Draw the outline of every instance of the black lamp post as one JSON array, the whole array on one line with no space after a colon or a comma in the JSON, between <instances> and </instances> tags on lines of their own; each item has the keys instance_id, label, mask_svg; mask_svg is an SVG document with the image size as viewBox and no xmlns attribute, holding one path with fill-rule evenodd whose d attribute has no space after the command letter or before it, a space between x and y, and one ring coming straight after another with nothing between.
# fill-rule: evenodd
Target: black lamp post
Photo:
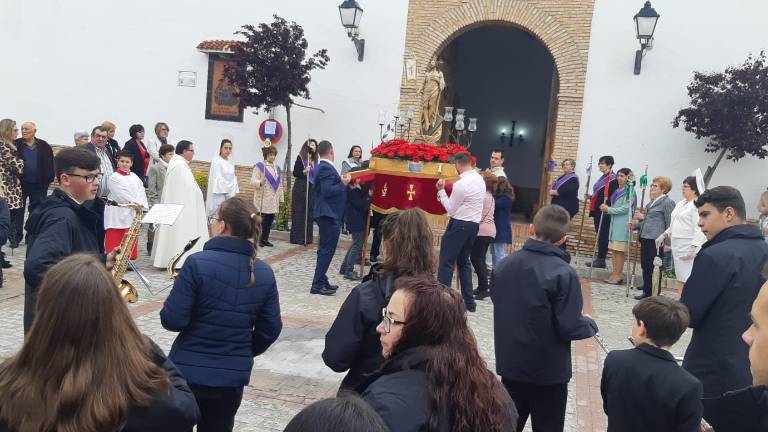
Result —
<instances>
[{"instance_id":1,"label":"black lamp post","mask_svg":"<svg viewBox=\"0 0 768 432\"><path fill-rule=\"evenodd\" d=\"M658 20L660 16L651 5L651 1L646 1L644 7L634 16L636 35L638 40L640 41L641 49L636 51L634 74L639 75L641 70L642 60L646 49L652 47L653 37Z\"/></svg>"},{"instance_id":2,"label":"black lamp post","mask_svg":"<svg viewBox=\"0 0 768 432\"><path fill-rule=\"evenodd\" d=\"M363 10L355 0L346 0L338 7L342 24L347 31L348 35L354 44L358 54L358 61L362 62L364 57L365 41L364 39L358 38L359 34L359 27L362 16Z\"/></svg>"}]
</instances>

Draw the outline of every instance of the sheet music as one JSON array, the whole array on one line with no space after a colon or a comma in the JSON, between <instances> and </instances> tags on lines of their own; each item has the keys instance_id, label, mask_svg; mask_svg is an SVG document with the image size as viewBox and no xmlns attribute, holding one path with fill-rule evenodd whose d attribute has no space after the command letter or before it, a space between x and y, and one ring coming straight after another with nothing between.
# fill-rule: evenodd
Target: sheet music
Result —
<instances>
[{"instance_id":1,"label":"sheet music","mask_svg":"<svg viewBox=\"0 0 768 432\"><path fill-rule=\"evenodd\" d=\"M159 225L173 225L183 209L184 205L182 204L155 204L144 216L141 222L144 223L149 223Z\"/></svg>"}]
</instances>

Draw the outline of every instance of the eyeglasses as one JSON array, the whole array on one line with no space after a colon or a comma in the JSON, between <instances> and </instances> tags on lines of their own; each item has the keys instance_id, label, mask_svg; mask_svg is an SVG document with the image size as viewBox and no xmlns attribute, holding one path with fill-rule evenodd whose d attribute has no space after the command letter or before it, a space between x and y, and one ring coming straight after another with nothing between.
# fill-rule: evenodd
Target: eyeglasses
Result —
<instances>
[{"instance_id":1,"label":"eyeglasses","mask_svg":"<svg viewBox=\"0 0 768 432\"><path fill-rule=\"evenodd\" d=\"M406 324L406 322L393 319L389 314L388 308L382 308L382 321L384 325L384 329L387 334L391 333L391 328L393 324L402 325Z\"/></svg>"},{"instance_id":2,"label":"eyeglasses","mask_svg":"<svg viewBox=\"0 0 768 432\"><path fill-rule=\"evenodd\" d=\"M100 182L103 177L103 173L94 174L82 175L71 173L67 173L68 176L79 177L83 178L86 183L92 183L97 178Z\"/></svg>"},{"instance_id":3,"label":"eyeglasses","mask_svg":"<svg viewBox=\"0 0 768 432\"><path fill-rule=\"evenodd\" d=\"M209 225L213 223L214 220L222 220L217 216L213 215L208 217L208 223Z\"/></svg>"}]
</instances>

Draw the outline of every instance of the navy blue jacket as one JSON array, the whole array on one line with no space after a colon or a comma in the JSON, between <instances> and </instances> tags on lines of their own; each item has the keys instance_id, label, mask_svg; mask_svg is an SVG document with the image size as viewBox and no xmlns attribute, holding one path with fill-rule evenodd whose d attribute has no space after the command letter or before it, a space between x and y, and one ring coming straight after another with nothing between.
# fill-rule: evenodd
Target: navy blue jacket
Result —
<instances>
[{"instance_id":1,"label":"navy blue jacket","mask_svg":"<svg viewBox=\"0 0 768 432\"><path fill-rule=\"evenodd\" d=\"M282 329L278 293L272 269L264 262L257 260L251 272L250 260L253 249L250 241L233 237L215 237L206 242L203 251L190 255L185 262L160 313L162 326L171 331L180 332L173 344L169 357L183 373L189 383L215 387L240 387L248 384L253 364L253 357L262 353L277 339ZM255 285L248 286L251 273L255 276Z\"/></svg>"},{"instance_id":2,"label":"navy blue jacket","mask_svg":"<svg viewBox=\"0 0 768 432\"><path fill-rule=\"evenodd\" d=\"M496 230L496 234L493 241L495 243L511 244L513 240L511 224L511 213L513 204L513 200L508 194L500 194L494 196L495 203L494 220Z\"/></svg>"},{"instance_id":3,"label":"navy blue jacket","mask_svg":"<svg viewBox=\"0 0 768 432\"><path fill-rule=\"evenodd\" d=\"M760 275L768 257L768 247L757 226L744 224L726 228L704 244L694 260L691 274L686 283L680 300L688 307L690 315L690 327L694 330L686 352L683 367L699 379L704 384L704 398L721 397L725 392L744 388L752 384L747 345L742 342L741 335L752 324L749 315L753 302L766 279Z\"/></svg>"},{"instance_id":4,"label":"navy blue jacket","mask_svg":"<svg viewBox=\"0 0 768 432\"><path fill-rule=\"evenodd\" d=\"M566 209L566 210L572 218L579 210L579 202L578 197L579 181L578 177L573 177L565 182L558 190L559 195L552 197L551 202L552 205L558 205Z\"/></svg>"},{"instance_id":5,"label":"navy blue jacket","mask_svg":"<svg viewBox=\"0 0 768 432\"><path fill-rule=\"evenodd\" d=\"M315 194L314 219L316 220L321 217L329 217L341 224L344 214L346 203L346 192L347 188L341 181L341 179L334 166L327 162L321 161L319 164L314 185Z\"/></svg>"},{"instance_id":6,"label":"navy blue jacket","mask_svg":"<svg viewBox=\"0 0 768 432\"><path fill-rule=\"evenodd\" d=\"M360 188L350 188L347 192L347 198L345 218L346 229L350 232L363 232L366 227L367 218L369 213L370 199L368 189L364 187Z\"/></svg>"},{"instance_id":7,"label":"navy blue jacket","mask_svg":"<svg viewBox=\"0 0 768 432\"><path fill-rule=\"evenodd\" d=\"M604 410L608 417L608 432L694 432L699 431L703 410L701 401L702 386L698 379L680 367L671 352L646 344L640 344L634 349L610 351L605 360L601 384L601 391Z\"/></svg>"},{"instance_id":8,"label":"navy blue jacket","mask_svg":"<svg viewBox=\"0 0 768 432\"><path fill-rule=\"evenodd\" d=\"M551 385L567 383L572 376L571 341L592 337L597 331L597 326L591 318L582 315L583 300L579 280L575 270L568 262L568 258L564 251L553 244L528 238L522 249L502 259L493 271L494 284L491 290L494 309L494 332L497 373L504 378L525 383L540 385Z\"/></svg>"}]
</instances>

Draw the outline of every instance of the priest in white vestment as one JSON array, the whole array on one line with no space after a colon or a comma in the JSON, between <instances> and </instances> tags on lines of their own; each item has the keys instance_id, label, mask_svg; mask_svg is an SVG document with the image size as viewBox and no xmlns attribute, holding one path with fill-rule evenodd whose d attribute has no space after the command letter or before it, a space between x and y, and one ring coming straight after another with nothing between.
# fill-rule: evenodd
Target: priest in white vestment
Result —
<instances>
[{"instance_id":1,"label":"priest in white vestment","mask_svg":"<svg viewBox=\"0 0 768 432\"><path fill-rule=\"evenodd\" d=\"M207 219L203 194L196 182L189 164L194 155L194 144L183 139L177 144L175 154L171 159L168 165L165 182L161 199L161 204L182 204L184 207L173 225L160 225L155 234L155 243L153 251L153 266L160 268L166 268L173 257L180 253L188 242L195 238L200 237L195 246L176 264L176 268L180 268L188 255L202 250L205 243L209 238Z\"/></svg>"},{"instance_id":2,"label":"priest in white vestment","mask_svg":"<svg viewBox=\"0 0 768 432\"><path fill-rule=\"evenodd\" d=\"M235 166L229 159L233 150L232 142L228 139L223 139L220 146L218 154L213 157L211 164L208 178L206 204L207 216L214 216L220 204L226 199L234 197L239 191L239 187L237 178L235 174Z\"/></svg>"}]
</instances>

